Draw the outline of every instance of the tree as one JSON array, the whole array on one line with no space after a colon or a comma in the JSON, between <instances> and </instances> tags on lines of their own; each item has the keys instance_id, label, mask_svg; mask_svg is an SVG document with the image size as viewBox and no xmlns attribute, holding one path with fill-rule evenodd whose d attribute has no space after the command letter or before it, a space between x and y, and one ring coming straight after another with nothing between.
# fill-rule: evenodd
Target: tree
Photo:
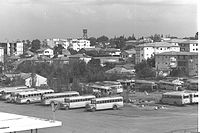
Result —
<instances>
[{"instance_id":1,"label":"tree","mask_svg":"<svg viewBox=\"0 0 200 133\"><path fill-rule=\"evenodd\" d=\"M195 36L195 40L198 40L198 32L196 32Z\"/></svg>"},{"instance_id":2,"label":"tree","mask_svg":"<svg viewBox=\"0 0 200 133\"><path fill-rule=\"evenodd\" d=\"M97 39L98 44L99 43L103 43L104 44L108 42L109 40L110 39L106 36L104 35L98 38Z\"/></svg>"},{"instance_id":3,"label":"tree","mask_svg":"<svg viewBox=\"0 0 200 133\"><path fill-rule=\"evenodd\" d=\"M90 42L91 46L95 46L96 44L97 39L95 37L91 37L88 39Z\"/></svg>"},{"instance_id":4,"label":"tree","mask_svg":"<svg viewBox=\"0 0 200 133\"><path fill-rule=\"evenodd\" d=\"M155 67L155 57L153 55L152 57L147 59L147 62L148 66Z\"/></svg>"},{"instance_id":5,"label":"tree","mask_svg":"<svg viewBox=\"0 0 200 133\"><path fill-rule=\"evenodd\" d=\"M161 36L158 34L153 35L155 36L150 36L151 39L155 42L160 42L161 40Z\"/></svg>"},{"instance_id":6,"label":"tree","mask_svg":"<svg viewBox=\"0 0 200 133\"><path fill-rule=\"evenodd\" d=\"M31 42L31 47L30 51L35 53L38 49L40 49L41 44L40 40L36 39Z\"/></svg>"},{"instance_id":7,"label":"tree","mask_svg":"<svg viewBox=\"0 0 200 133\"><path fill-rule=\"evenodd\" d=\"M148 63L145 59L144 61L143 61L135 66L136 74L137 76L141 78L154 77L156 76L156 71L154 70L153 69Z\"/></svg>"},{"instance_id":8,"label":"tree","mask_svg":"<svg viewBox=\"0 0 200 133\"><path fill-rule=\"evenodd\" d=\"M65 48L60 44L58 44L58 45L54 47L54 55L57 55L62 54L62 50Z\"/></svg>"}]
</instances>

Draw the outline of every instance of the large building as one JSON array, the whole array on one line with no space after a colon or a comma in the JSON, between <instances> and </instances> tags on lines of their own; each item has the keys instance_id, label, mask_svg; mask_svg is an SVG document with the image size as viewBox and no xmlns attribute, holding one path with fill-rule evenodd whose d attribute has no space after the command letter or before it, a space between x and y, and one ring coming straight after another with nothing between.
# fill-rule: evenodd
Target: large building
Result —
<instances>
[{"instance_id":1,"label":"large building","mask_svg":"<svg viewBox=\"0 0 200 133\"><path fill-rule=\"evenodd\" d=\"M59 44L62 45L66 50L68 48L69 44L69 40L65 39L47 39L45 40L47 44L47 46L50 46L48 47L53 48Z\"/></svg>"},{"instance_id":2,"label":"large building","mask_svg":"<svg viewBox=\"0 0 200 133\"><path fill-rule=\"evenodd\" d=\"M90 41L89 40L81 39L72 39L70 42L70 48L72 48L74 50L78 51L84 48L95 48L92 46L90 46Z\"/></svg>"},{"instance_id":3,"label":"large building","mask_svg":"<svg viewBox=\"0 0 200 133\"><path fill-rule=\"evenodd\" d=\"M140 63L141 61L146 60L149 58L150 58L156 54L166 52L174 51L178 52L180 51L180 47L177 45L166 42L157 42L153 43L147 43L141 44L136 46L135 51L136 49L136 64Z\"/></svg>"},{"instance_id":4,"label":"large building","mask_svg":"<svg viewBox=\"0 0 200 133\"><path fill-rule=\"evenodd\" d=\"M4 49L4 54L10 56L14 56L12 55L17 56L22 55L24 51L24 43L19 41L15 42L10 42L4 43L0 43L0 47L3 47Z\"/></svg>"},{"instance_id":5,"label":"large building","mask_svg":"<svg viewBox=\"0 0 200 133\"><path fill-rule=\"evenodd\" d=\"M0 62L4 63L4 48L2 47L0 47Z\"/></svg>"},{"instance_id":6,"label":"large building","mask_svg":"<svg viewBox=\"0 0 200 133\"><path fill-rule=\"evenodd\" d=\"M198 53L194 52L178 52L170 51L172 52L168 52L160 53L155 55L155 65L157 70L163 73L164 72L165 72L169 73L172 69L176 69L181 70L184 74L189 76L193 76L198 74Z\"/></svg>"}]
</instances>

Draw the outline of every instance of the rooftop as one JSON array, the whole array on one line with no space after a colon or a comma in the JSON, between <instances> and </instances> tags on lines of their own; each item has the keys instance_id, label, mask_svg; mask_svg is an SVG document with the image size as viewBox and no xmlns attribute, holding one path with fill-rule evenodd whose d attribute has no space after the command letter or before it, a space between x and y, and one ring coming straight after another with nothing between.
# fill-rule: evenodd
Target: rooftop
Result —
<instances>
[{"instance_id":1,"label":"rooftop","mask_svg":"<svg viewBox=\"0 0 200 133\"><path fill-rule=\"evenodd\" d=\"M135 46L137 47L179 47L179 46L166 42L155 42L153 43L146 43Z\"/></svg>"},{"instance_id":2,"label":"rooftop","mask_svg":"<svg viewBox=\"0 0 200 133\"><path fill-rule=\"evenodd\" d=\"M181 52L169 51L171 52L166 52L155 54L158 55L198 55L198 53L196 52Z\"/></svg>"},{"instance_id":3,"label":"rooftop","mask_svg":"<svg viewBox=\"0 0 200 133\"><path fill-rule=\"evenodd\" d=\"M189 44L194 44L198 43L198 40L187 40L180 43Z\"/></svg>"}]
</instances>

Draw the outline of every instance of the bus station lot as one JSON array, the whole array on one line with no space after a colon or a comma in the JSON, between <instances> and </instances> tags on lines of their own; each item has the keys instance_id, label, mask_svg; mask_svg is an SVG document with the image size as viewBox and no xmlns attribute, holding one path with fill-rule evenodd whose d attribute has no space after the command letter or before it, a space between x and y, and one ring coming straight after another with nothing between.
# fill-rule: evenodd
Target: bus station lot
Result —
<instances>
[{"instance_id":1,"label":"bus station lot","mask_svg":"<svg viewBox=\"0 0 200 133\"><path fill-rule=\"evenodd\" d=\"M197 116L198 118L197 109L197 105L188 105L181 107L175 106L171 106L167 105L166 108L156 110L150 106L146 106L142 107L131 104L125 104L125 108L118 110L107 110L92 112L87 112L83 109L61 110L56 110L55 115L56 120L62 121L62 127L43 129L39 130L40 133L166 133L170 132L174 130L185 129L197 128ZM53 113L50 106L43 106L39 104L31 104L29 105L25 104L19 105L21 104L15 104L5 103L2 101L0 101L0 112L4 112L17 114L22 115L31 116L48 119L53 119ZM28 133L31 131L26 131L24 133Z\"/></svg>"}]
</instances>

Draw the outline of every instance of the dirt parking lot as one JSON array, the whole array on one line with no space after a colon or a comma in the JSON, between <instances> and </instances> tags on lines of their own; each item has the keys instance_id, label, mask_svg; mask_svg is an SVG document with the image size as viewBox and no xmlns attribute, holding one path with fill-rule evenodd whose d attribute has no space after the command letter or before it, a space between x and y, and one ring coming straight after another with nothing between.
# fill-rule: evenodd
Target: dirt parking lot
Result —
<instances>
[{"instance_id":1,"label":"dirt parking lot","mask_svg":"<svg viewBox=\"0 0 200 133\"><path fill-rule=\"evenodd\" d=\"M115 110L108 110L92 112L85 112L84 109L60 110L56 111L56 120L62 121L63 125L60 127L44 129L39 130L40 133L166 133L175 130L183 129L196 128L197 126L197 105L189 105L182 107L171 106L167 106L166 109L161 109L155 110L149 107L143 108L136 106L132 104L127 104L123 109L114 111ZM18 114L39 117L43 118L52 119L52 112L50 107L46 106L42 106L38 104L24 105L20 105L5 103L0 100L0 111L5 112Z\"/></svg>"}]
</instances>

